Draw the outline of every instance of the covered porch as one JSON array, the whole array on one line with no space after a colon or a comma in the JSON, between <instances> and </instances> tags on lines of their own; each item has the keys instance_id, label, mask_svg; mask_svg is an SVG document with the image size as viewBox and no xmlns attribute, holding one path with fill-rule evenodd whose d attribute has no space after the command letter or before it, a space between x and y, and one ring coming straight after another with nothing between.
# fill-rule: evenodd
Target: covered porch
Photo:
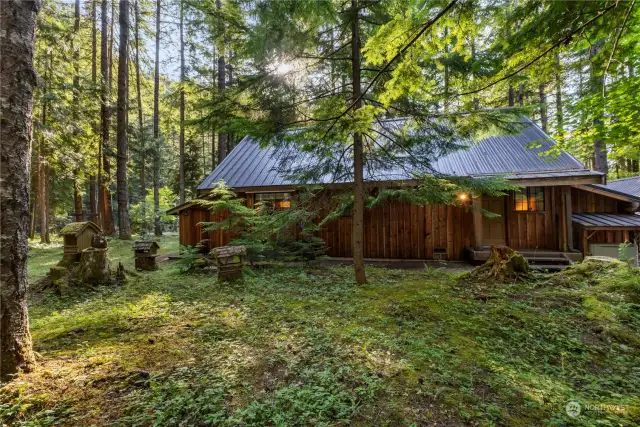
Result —
<instances>
[{"instance_id":1,"label":"covered porch","mask_svg":"<svg viewBox=\"0 0 640 427\"><path fill-rule=\"evenodd\" d=\"M636 259L634 263L638 264L638 245L640 238L640 214L636 213L580 213L573 215L573 227L575 231L575 244L584 256L593 255L600 255L617 257L618 248L621 243L628 243L632 246L628 249L629 255Z\"/></svg>"}]
</instances>

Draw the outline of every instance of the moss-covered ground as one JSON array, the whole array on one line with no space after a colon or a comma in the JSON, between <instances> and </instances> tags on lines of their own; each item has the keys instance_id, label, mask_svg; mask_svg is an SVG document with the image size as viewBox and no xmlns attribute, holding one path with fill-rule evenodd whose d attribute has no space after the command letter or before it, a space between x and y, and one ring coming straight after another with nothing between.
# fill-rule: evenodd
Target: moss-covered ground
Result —
<instances>
[{"instance_id":1,"label":"moss-covered ground","mask_svg":"<svg viewBox=\"0 0 640 427\"><path fill-rule=\"evenodd\" d=\"M176 263L162 263L160 271L140 273L121 287L73 290L62 296L47 291L30 294L31 331L40 364L35 372L17 377L0 392L0 419L7 425L197 426L202 425L451 425L498 425L521 426L552 425L639 425L640 413L640 273L625 266L573 268L562 275L541 277L531 283L498 285L460 284L454 275L433 270L411 271L368 268L368 285L355 286L351 269L342 267L277 267L246 269L244 283L217 283L214 276L180 274ZM34 246L29 260L31 281L41 277L63 255L60 245ZM130 242L110 242L112 258L119 258L131 269ZM161 241L161 252L176 252L175 236ZM571 418L565 408L573 400L581 405L581 414Z\"/></svg>"}]
</instances>

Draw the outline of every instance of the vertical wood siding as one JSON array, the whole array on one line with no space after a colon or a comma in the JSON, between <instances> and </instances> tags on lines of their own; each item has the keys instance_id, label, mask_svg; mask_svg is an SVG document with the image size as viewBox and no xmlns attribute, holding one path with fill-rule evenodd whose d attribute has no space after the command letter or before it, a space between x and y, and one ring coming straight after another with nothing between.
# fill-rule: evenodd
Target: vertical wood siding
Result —
<instances>
[{"instance_id":1,"label":"vertical wood siding","mask_svg":"<svg viewBox=\"0 0 640 427\"><path fill-rule=\"evenodd\" d=\"M626 202L615 199L576 188L572 188L572 208L574 213L623 213ZM589 232L589 238L588 243L601 243L616 244L623 243L625 239L624 231L617 230L615 231L603 231ZM584 252L583 235L582 228L574 224L573 241L574 248Z\"/></svg>"},{"instance_id":2,"label":"vertical wood siding","mask_svg":"<svg viewBox=\"0 0 640 427\"><path fill-rule=\"evenodd\" d=\"M475 245L473 227L473 216L470 207L438 205L419 206L393 201L365 211L365 258L405 259L433 259L435 250L446 250L449 260L464 260L464 249ZM560 250L563 236L566 231L563 197L564 191L570 191L573 212L621 212L623 202L604 196L565 186L545 187L545 210L541 212L515 212L513 195L503 196L506 244L515 249L537 249ZM210 247L227 245L234 237L220 231L202 232L197 223L205 221L219 221L224 218L223 214L214 214L202 209L193 207L184 211L179 217L181 245L194 245L204 238L210 239ZM352 257L352 219L346 215L327 224L317 234L327 243L328 255L336 257ZM602 231L595 234L589 242L616 243L623 241L623 233ZM574 232L574 248L580 248L580 233ZM253 194L247 196L248 207L253 205ZM327 193L319 197L332 197Z\"/></svg>"},{"instance_id":3,"label":"vertical wood siding","mask_svg":"<svg viewBox=\"0 0 640 427\"><path fill-rule=\"evenodd\" d=\"M365 257L370 258L403 259L431 259L435 248L446 250L450 260L460 260L464 258L464 249L474 244L473 239L473 221L470 209L463 207L436 205L420 206L397 202L390 202L365 211L365 236L364 245ZM342 217L327 224L317 235L327 243L328 255L335 257L352 257L351 232L352 223L350 217Z\"/></svg>"},{"instance_id":4,"label":"vertical wood siding","mask_svg":"<svg viewBox=\"0 0 640 427\"><path fill-rule=\"evenodd\" d=\"M540 212L523 212L514 210L514 198L513 194L504 197L506 204L505 209L505 213L507 228L507 245L515 249L536 249L559 250L559 227L561 223L561 218L560 211L562 208L561 187L545 187L545 210Z\"/></svg>"}]
</instances>

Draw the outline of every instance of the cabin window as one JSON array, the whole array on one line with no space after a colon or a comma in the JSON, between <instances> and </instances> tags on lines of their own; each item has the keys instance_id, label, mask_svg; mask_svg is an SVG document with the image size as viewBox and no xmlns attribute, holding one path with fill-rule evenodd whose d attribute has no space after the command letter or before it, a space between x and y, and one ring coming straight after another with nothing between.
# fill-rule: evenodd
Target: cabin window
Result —
<instances>
[{"instance_id":1,"label":"cabin window","mask_svg":"<svg viewBox=\"0 0 640 427\"><path fill-rule=\"evenodd\" d=\"M261 202L268 205L273 207L275 209L287 209L291 208L291 194L288 192L276 192L272 193L255 193L255 202Z\"/></svg>"},{"instance_id":2,"label":"cabin window","mask_svg":"<svg viewBox=\"0 0 640 427\"><path fill-rule=\"evenodd\" d=\"M545 210L545 194L544 187L527 187L521 191L523 192L515 193L514 198L514 211L537 212L541 212Z\"/></svg>"}]
</instances>

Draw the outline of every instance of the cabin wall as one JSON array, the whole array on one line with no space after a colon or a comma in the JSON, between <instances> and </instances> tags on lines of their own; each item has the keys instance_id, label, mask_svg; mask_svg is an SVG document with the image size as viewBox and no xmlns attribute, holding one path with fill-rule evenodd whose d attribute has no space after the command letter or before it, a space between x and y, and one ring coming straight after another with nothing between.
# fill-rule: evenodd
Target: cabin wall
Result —
<instances>
[{"instance_id":1,"label":"cabin wall","mask_svg":"<svg viewBox=\"0 0 640 427\"><path fill-rule=\"evenodd\" d=\"M405 259L433 259L434 250L445 250L449 260L463 260L465 248L473 245L473 220L471 210L467 207L460 207L440 205L419 206L398 202L390 202L365 211L364 227L365 231L364 255L367 258ZM327 224L318 234L328 245L328 255L335 257L352 257L352 222L351 217L342 217Z\"/></svg>"},{"instance_id":2,"label":"cabin wall","mask_svg":"<svg viewBox=\"0 0 640 427\"><path fill-rule=\"evenodd\" d=\"M515 211L514 206L515 206L514 195L510 194L504 197L505 203L505 219L507 227L507 245L515 249L536 249L559 250L560 246L560 235L557 231L562 220L561 210L563 205L562 202L562 187L545 187L545 210L538 212L525 212Z\"/></svg>"},{"instance_id":3,"label":"cabin wall","mask_svg":"<svg viewBox=\"0 0 640 427\"><path fill-rule=\"evenodd\" d=\"M197 224L203 222L218 222L222 220L227 216L223 213L213 213L205 209L191 207L181 212L179 216L179 240L181 245L190 246L194 246L204 239L209 239L209 248L227 245L232 240L227 232L221 230L209 231L202 231L202 226Z\"/></svg>"},{"instance_id":4,"label":"cabin wall","mask_svg":"<svg viewBox=\"0 0 640 427\"><path fill-rule=\"evenodd\" d=\"M469 206L450 206L440 205L418 206L392 201L365 211L365 236L364 249L366 258L407 259L434 259L434 252L446 251L448 260L461 260L465 258L465 248L475 246L472 211ZM515 249L531 249L562 250L567 230L566 212L563 197L571 195L571 212L622 212L626 202L567 186L547 186L545 190L545 210L541 212L515 212L513 194L501 198L504 202L505 241L507 245ZM219 221L224 218L223 214L213 214L204 209L192 207L182 212L179 220L181 245L194 245L203 239L210 239L209 247L226 246L234 237L222 231L201 232L198 222ZM352 257L352 221L349 215L326 224L317 234L328 245L328 255L335 257ZM626 239L623 231L599 231L588 240L594 243L620 243ZM573 249L582 249L582 232L572 225ZM254 206L254 194L240 194L247 199L247 206ZM331 197L331 192L326 192L321 198Z\"/></svg>"}]
</instances>

